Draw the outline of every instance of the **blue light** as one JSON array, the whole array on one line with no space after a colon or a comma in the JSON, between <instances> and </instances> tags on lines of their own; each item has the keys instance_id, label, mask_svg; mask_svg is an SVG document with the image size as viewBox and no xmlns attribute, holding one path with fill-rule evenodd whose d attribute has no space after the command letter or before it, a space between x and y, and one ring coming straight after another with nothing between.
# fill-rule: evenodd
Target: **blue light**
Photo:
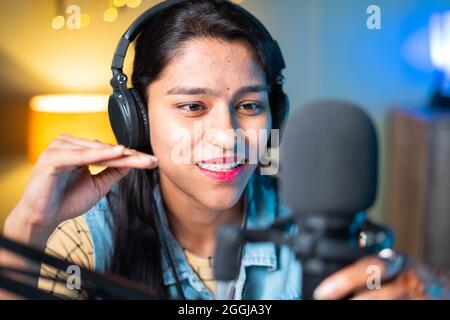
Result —
<instances>
[{"instance_id":1,"label":"blue light","mask_svg":"<svg viewBox=\"0 0 450 320\"><path fill-rule=\"evenodd\" d=\"M450 78L450 10L442 13L432 15L430 19L430 51L431 59L435 67L439 70L445 73L447 78Z\"/></svg>"},{"instance_id":2,"label":"blue light","mask_svg":"<svg viewBox=\"0 0 450 320\"><path fill-rule=\"evenodd\" d=\"M450 108L450 10L442 13L432 15L430 19L430 57L435 69L435 90L431 102L431 106L440 108L441 107Z\"/></svg>"}]
</instances>

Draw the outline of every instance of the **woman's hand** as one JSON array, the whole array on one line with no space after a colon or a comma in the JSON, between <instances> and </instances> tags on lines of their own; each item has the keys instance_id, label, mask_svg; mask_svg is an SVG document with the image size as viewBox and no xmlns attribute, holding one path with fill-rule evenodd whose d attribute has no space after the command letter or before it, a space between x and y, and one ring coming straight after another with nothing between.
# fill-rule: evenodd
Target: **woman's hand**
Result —
<instances>
[{"instance_id":1,"label":"woman's hand","mask_svg":"<svg viewBox=\"0 0 450 320\"><path fill-rule=\"evenodd\" d=\"M131 168L146 169L153 169L159 164L155 157L119 146L114 146L96 141L82 139L67 135L59 135L40 156L33 169L24 192L21 198L6 220L3 233L5 237L27 244L42 250L52 231L63 221L80 215L87 211L109 191L113 184L125 176ZM5 250L0 250L0 266L6 266L38 273L40 265ZM37 278L24 277L13 274L12 277L18 281L37 286ZM97 175L92 175L87 167L91 164L109 167ZM9 299L17 297L0 290L0 298Z\"/></svg>"},{"instance_id":2,"label":"woman's hand","mask_svg":"<svg viewBox=\"0 0 450 320\"><path fill-rule=\"evenodd\" d=\"M386 299L424 299L431 298L438 299L443 298L450 292L447 286L450 279L448 272L437 272L431 268L411 262L407 266L398 276L388 282L382 282L387 275L386 264L383 260L375 256L370 256L362 259L347 267L333 274L323 281L316 289L314 295L316 299L342 299L350 296L353 299L375 300ZM440 289L442 296L430 297L426 294L426 287L430 285ZM381 277L379 282L379 286L376 286L377 276Z\"/></svg>"},{"instance_id":3,"label":"woman's hand","mask_svg":"<svg viewBox=\"0 0 450 320\"><path fill-rule=\"evenodd\" d=\"M26 243L28 239L21 239L21 227L36 228L51 230L64 220L70 219L82 214L88 210L97 202L111 189L112 185L123 177L129 172L130 168L151 169L156 167L158 162L155 157L119 146L114 146L96 141L82 139L67 135L59 135L40 156L33 169L22 197L17 205L8 217L5 226L5 235ZM92 175L88 169L89 164L107 166L108 168L96 175ZM41 247L45 243L33 243L36 247ZM38 238L43 238L40 242L47 240L45 236Z\"/></svg>"}]
</instances>

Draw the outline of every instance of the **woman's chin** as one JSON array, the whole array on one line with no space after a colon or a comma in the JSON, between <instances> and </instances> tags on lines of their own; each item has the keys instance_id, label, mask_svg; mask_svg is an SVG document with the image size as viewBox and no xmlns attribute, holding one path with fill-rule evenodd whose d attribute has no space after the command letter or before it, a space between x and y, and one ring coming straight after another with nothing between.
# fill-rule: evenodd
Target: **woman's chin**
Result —
<instances>
[{"instance_id":1,"label":"woman's chin","mask_svg":"<svg viewBox=\"0 0 450 320\"><path fill-rule=\"evenodd\" d=\"M241 197L242 193L231 193L233 194L222 192L209 192L206 197L202 197L201 201L203 205L211 210L217 211L221 211L229 209L236 205Z\"/></svg>"},{"instance_id":2,"label":"woman's chin","mask_svg":"<svg viewBox=\"0 0 450 320\"><path fill-rule=\"evenodd\" d=\"M160 174L165 176L168 179L162 179L167 181L181 191L203 206L214 211L220 211L229 209L236 205L236 204L242 196L249 179L251 175L254 171L254 167L246 164L243 169L233 181L223 182L217 182L215 178L201 172L196 165L184 166L182 171L179 167L169 168L164 170L161 165Z\"/></svg>"}]
</instances>

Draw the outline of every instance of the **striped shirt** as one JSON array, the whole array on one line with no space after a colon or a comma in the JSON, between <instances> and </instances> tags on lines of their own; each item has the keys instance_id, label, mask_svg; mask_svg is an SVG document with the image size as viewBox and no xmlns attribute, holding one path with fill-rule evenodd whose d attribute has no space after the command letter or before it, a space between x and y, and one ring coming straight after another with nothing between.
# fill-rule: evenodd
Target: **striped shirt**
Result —
<instances>
[{"instance_id":1,"label":"striped shirt","mask_svg":"<svg viewBox=\"0 0 450 320\"><path fill-rule=\"evenodd\" d=\"M65 221L59 225L49 238L46 245L46 253L54 256L60 259L70 262L87 269L94 270L94 263L93 244L89 229L82 215L79 217ZM65 284L65 280L70 276L65 272L46 265L42 265L40 272L41 276L38 283L38 287L42 290L62 298L75 299L83 299L87 298L86 293L81 290L71 289ZM204 282L207 287L215 294L216 289L216 282L213 276L213 257L202 257L185 249L184 252L188 261L193 269Z\"/></svg>"}]
</instances>

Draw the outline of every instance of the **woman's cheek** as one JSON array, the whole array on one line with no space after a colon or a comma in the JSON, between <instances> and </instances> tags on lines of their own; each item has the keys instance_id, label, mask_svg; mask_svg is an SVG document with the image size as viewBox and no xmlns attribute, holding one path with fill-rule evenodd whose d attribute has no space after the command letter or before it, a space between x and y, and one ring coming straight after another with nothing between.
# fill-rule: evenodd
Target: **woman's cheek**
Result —
<instances>
[{"instance_id":1,"label":"woman's cheek","mask_svg":"<svg viewBox=\"0 0 450 320\"><path fill-rule=\"evenodd\" d=\"M161 121L158 123L152 124L150 128L151 143L153 151L155 156L159 159L160 167L170 166L171 160L171 151L173 150L177 143L174 138L174 128L170 125L170 121Z\"/></svg>"},{"instance_id":2,"label":"woman's cheek","mask_svg":"<svg viewBox=\"0 0 450 320\"><path fill-rule=\"evenodd\" d=\"M248 142L248 146L250 154L257 155L257 160L261 160L267 151L267 144L271 136L271 118L270 113L265 113L265 116L259 117L255 121L251 123L250 129L255 130L255 128L258 133L256 139L250 139Z\"/></svg>"},{"instance_id":3,"label":"woman's cheek","mask_svg":"<svg viewBox=\"0 0 450 320\"><path fill-rule=\"evenodd\" d=\"M175 119L171 121L162 121L154 126L151 130L152 146L155 155L159 160L159 167L163 170L169 170L180 173L187 168L185 167L193 164L194 148L194 142L192 131L186 125L178 123Z\"/></svg>"}]
</instances>

